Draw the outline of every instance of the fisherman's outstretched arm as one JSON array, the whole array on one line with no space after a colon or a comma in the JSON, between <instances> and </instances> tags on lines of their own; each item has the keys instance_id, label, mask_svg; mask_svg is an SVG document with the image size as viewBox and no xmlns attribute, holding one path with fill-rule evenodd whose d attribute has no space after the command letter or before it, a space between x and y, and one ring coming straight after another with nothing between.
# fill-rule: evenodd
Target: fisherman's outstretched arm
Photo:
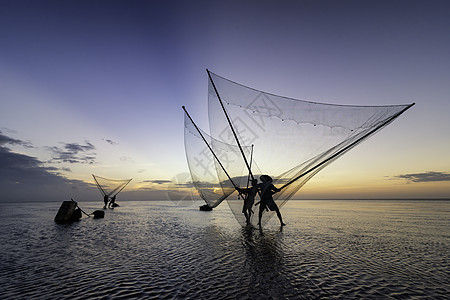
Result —
<instances>
[{"instance_id":1,"label":"fisherman's outstretched arm","mask_svg":"<svg viewBox=\"0 0 450 300\"><path fill-rule=\"evenodd\" d=\"M239 193L248 194L250 192L250 188L237 188L237 190Z\"/></svg>"},{"instance_id":2,"label":"fisherman's outstretched arm","mask_svg":"<svg viewBox=\"0 0 450 300\"><path fill-rule=\"evenodd\" d=\"M282 190L280 189L279 189L272 185L272 186L271 190L275 192L279 192Z\"/></svg>"}]
</instances>

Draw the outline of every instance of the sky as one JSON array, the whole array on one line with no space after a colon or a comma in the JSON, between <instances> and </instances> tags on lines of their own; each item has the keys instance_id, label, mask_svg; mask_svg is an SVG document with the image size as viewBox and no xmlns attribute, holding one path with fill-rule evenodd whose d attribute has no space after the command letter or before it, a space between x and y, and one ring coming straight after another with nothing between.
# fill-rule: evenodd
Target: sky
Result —
<instances>
[{"instance_id":1,"label":"sky","mask_svg":"<svg viewBox=\"0 0 450 300\"><path fill-rule=\"evenodd\" d=\"M183 138L184 117L181 105L185 106L201 128L208 129L206 68L221 76L253 88L288 97L335 104L374 105L416 103L416 105L383 130L356 147L312 178L294 198L301 199L408 198L450 198L450 8L448 1L183 1L25 1L0 0L0 202L29 201L102 200L91 174L114 179L134 178L117 199L144 200L163 200L181 196L172 189L189 181Z\"/></svg>"}]
</instances>

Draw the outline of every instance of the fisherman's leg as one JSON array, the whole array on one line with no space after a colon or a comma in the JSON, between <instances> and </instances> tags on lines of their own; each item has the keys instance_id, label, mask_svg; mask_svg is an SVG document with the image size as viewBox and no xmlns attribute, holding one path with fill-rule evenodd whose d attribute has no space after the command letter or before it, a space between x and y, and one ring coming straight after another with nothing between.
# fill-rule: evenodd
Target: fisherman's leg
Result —
<instances>
[{"instance_id":1,"label":"fisherman's leg","mask_svg":"<svg viewBox=\"0 0 450 300\"><path fill-rule=\"evenodd\" d=\"M276 207L276 213L280 221L281 226L283 226L286 224L284 223L283 222L282 217L278 207Z\"/></svg>"},{"instance_id":2,"label":"fisherman's leg","mask_svg":"<svg viewBox=\"0 0 450 300\"><path fill-rule=\"evenodd\" d=\"M260 204L259 213L258 220L258 224L261 228L261 221L264 208L264 207L265 206Z\"/></svg>"}]
</instances>

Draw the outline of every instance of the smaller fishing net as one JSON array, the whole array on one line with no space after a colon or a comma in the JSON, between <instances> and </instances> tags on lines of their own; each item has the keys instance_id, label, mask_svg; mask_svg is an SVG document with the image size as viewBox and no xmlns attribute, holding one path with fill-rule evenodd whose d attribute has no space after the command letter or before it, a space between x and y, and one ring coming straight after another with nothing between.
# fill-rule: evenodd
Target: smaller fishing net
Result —
<instances>
[{"instance_id":1,"label":"smaller fishing net","mask_svg":"<svg viewBox=\"0 0 450 300\"><path fill-rule=\"evenodd\" d=\"M99 190L103 197L105 196L112 197L116 195L125 188L125 186L133 179L122 179L124 180L109 179L98 176L97 176L93 174L92 175L96 183Z\"/></svg>"},{"instance_id":2,"label":"smaller fishing net","mask_svg":"<svg viewBox=\"0 0 450 300\"><path fill-rule=\"evenodd\" d=\"M186 157L191 175L192 181L202 199L212 208L216 207L231 194L235 191L235 186L241 186L247 183L247 175L242 175L246 170L240 149L235 145L225 143L213 138L195 125L189 115L185 111L185 119L184 136ZM249 155L251 147L243 147L244 154Z\"/></svg>"}]
</instances>

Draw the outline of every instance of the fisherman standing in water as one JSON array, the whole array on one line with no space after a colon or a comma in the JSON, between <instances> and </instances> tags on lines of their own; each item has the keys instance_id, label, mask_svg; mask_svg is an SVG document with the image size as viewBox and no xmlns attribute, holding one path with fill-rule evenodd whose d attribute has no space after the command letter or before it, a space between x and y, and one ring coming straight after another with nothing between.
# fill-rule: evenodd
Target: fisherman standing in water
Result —
<instances>
[{"instance_id":1,"label":"fisherman standing in water","mask_svg":"<svg viewBox=\"0 0 450 300\"><path fill-rule=\"evenodd\" d=\"M111 197L111 199L109 203L109 206L107 207L112 208L119 206L119 205L115 203L116 197L116 195L112 196L114 197Z\"/></svg>"},{"instance_id":2,"label":"fisherman standing in water","mask_svg":"<svg viewBox=\"0 0 450 300\"><path fill-rule=\"evenodd\" d=\"M104 205L103 209L106 209L108 202L108 197L109 199L108 195L105 194L104 197Z\"/></svg>"},{"instance_id":3,"label":"fisherman standing in water","mask_svg":"<svg viewBox=\"0 0 450 300\"><path fill-rule=\"evenodd\" d=\"M250 225L251 214L253 213L252 209L254 202L255 197L258 191L258 183L257 179L253 179L252 182L252 187L244 189L238 189L239 192L245 194L244 198L244 202L242 211L246 217L246 221L247 225Z\"/></svg>"},{"instance_id":4,"label":"fisherman standing in water","mask_svg":"<svg viewBox=\"0 0 450 300\"><path fill-rule=\"evenodd\" d=\"M272 195L277 192L282 191L275 187L272 182L273 181L271 177L267 175L261 175L259 179L263 182L257 186L261 189L261 198L259 212L259 220L258 224L261 228L261 220L263 212L266 207L272 211L275 211L280 221L281 226L286 225L283 223L281 214L277 205L273 199Z\"/></svg>"}]
</instances>

